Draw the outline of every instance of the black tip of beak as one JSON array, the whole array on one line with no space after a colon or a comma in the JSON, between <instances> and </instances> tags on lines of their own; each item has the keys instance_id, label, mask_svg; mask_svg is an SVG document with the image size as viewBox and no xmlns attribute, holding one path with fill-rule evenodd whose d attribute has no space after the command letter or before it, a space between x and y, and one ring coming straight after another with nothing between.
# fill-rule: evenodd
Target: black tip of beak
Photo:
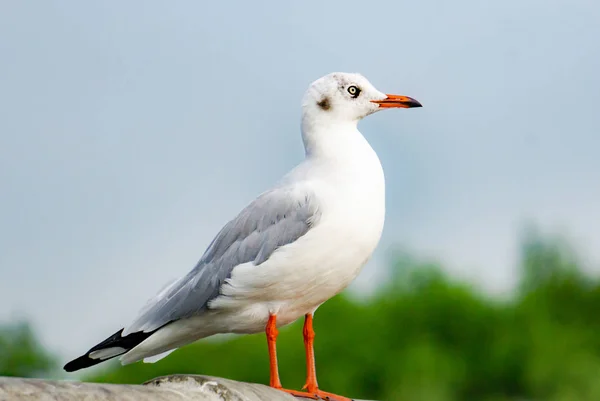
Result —
<instances>
[{"instance_id":1,"label":"black tip of beak","mask_svg":"<svg viewBox=\"0 0 600 401\"><path fill-rule=\"evenodd\" d=\"M410 100L404 103L408 108L412 108L423 107L423 105L418 101L414 99L410 98Z\"/></svg>"}]
</instances>

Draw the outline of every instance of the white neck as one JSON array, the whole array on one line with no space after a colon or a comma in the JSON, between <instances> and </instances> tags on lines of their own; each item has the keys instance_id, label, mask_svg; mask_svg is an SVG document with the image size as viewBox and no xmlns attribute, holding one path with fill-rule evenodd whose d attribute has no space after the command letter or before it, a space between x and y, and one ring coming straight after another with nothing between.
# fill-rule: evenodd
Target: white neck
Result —
<instances>
[{"instance_id":1,"label":"white neck","mask_svg":"<svg viewBox=\"0 0 600 401\"><path fill-rule=\"evenodd\" d=\"M335 119L316 119L303 116L301 126L304 145L307 158L312 157L337 159L344 158L351 155L356 147L362 147L366 146L370 149L369 145L357 128L357 121L343 121Z\"/></svg>"}]
</instances>

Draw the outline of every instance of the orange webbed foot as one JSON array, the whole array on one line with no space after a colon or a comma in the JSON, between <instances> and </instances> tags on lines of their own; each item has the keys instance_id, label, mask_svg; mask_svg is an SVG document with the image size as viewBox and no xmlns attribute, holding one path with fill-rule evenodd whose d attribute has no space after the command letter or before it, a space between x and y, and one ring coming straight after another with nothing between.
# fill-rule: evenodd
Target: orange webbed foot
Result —
<instances>
[{"instance_id":1,"label":"orange webbed foot","mask_svg":"<svg viewBox=\"0 0 600 401\"><path fill-rule=\"evenodd\" d=\"M354 401L347 397L342 396L331 393L326 392L318 389L312 392L305 392L301 391L278 388L280 390L297 397L316 400L333 401Z\"/></svg>"}]
</instances>

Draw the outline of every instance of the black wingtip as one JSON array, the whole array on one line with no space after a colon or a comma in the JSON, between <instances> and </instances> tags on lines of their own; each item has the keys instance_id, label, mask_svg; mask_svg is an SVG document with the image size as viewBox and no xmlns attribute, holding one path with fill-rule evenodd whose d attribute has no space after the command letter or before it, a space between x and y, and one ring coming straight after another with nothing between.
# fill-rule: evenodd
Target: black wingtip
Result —
<instances>
[{"instance_id":1,"label":"black wingtip","mask_svg":"<svg viewBox=\"0 0 600 401\"><path fill-rule=\"evenodd\" d=\"M121 336L123 328L92 348L85 354L67 363L63 368L66 372L71 372L90 367L113 358L122 354L115 355L104 359L95 359L88 357L92 352L113 347L119 347L124 349L123 353L124 353L133 348L157 331L158 329L151 332L138 332L129 334L124 337Z\"/></svg>"},{"instance_id":2,"label":"black wingtip","mask_svg":"<svg viewBox=\"0 0 600 401\"><path fill-rule=\"evenodd\" d=\"M72 372L89 367L93 366L104 361L100 359L95 359L89 358L88 353L75 359L71 361L64 365L63 369L68 372Z\"/></svg>"}]
</instances>

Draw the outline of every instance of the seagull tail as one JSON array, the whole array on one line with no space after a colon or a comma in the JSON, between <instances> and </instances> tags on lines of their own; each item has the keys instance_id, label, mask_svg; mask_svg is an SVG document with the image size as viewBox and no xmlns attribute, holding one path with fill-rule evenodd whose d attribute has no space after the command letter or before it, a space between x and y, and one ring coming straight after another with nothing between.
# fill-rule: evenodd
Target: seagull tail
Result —
<instances>
[{"instance_id":1,"label":"seagull tail","mask_svg":"<svg viewBox=\"0 0 600 401\"><path fill-rule=\"evenodd\" d=\"M157 331L145 332L141 331L124 336L122 336L123 328L105 340L92 348L85 354L69 362L64 366L64 370L68 372L72 372L95 365L123 354L127 352L138 345Z\"/></svg>"}]
</instances>

